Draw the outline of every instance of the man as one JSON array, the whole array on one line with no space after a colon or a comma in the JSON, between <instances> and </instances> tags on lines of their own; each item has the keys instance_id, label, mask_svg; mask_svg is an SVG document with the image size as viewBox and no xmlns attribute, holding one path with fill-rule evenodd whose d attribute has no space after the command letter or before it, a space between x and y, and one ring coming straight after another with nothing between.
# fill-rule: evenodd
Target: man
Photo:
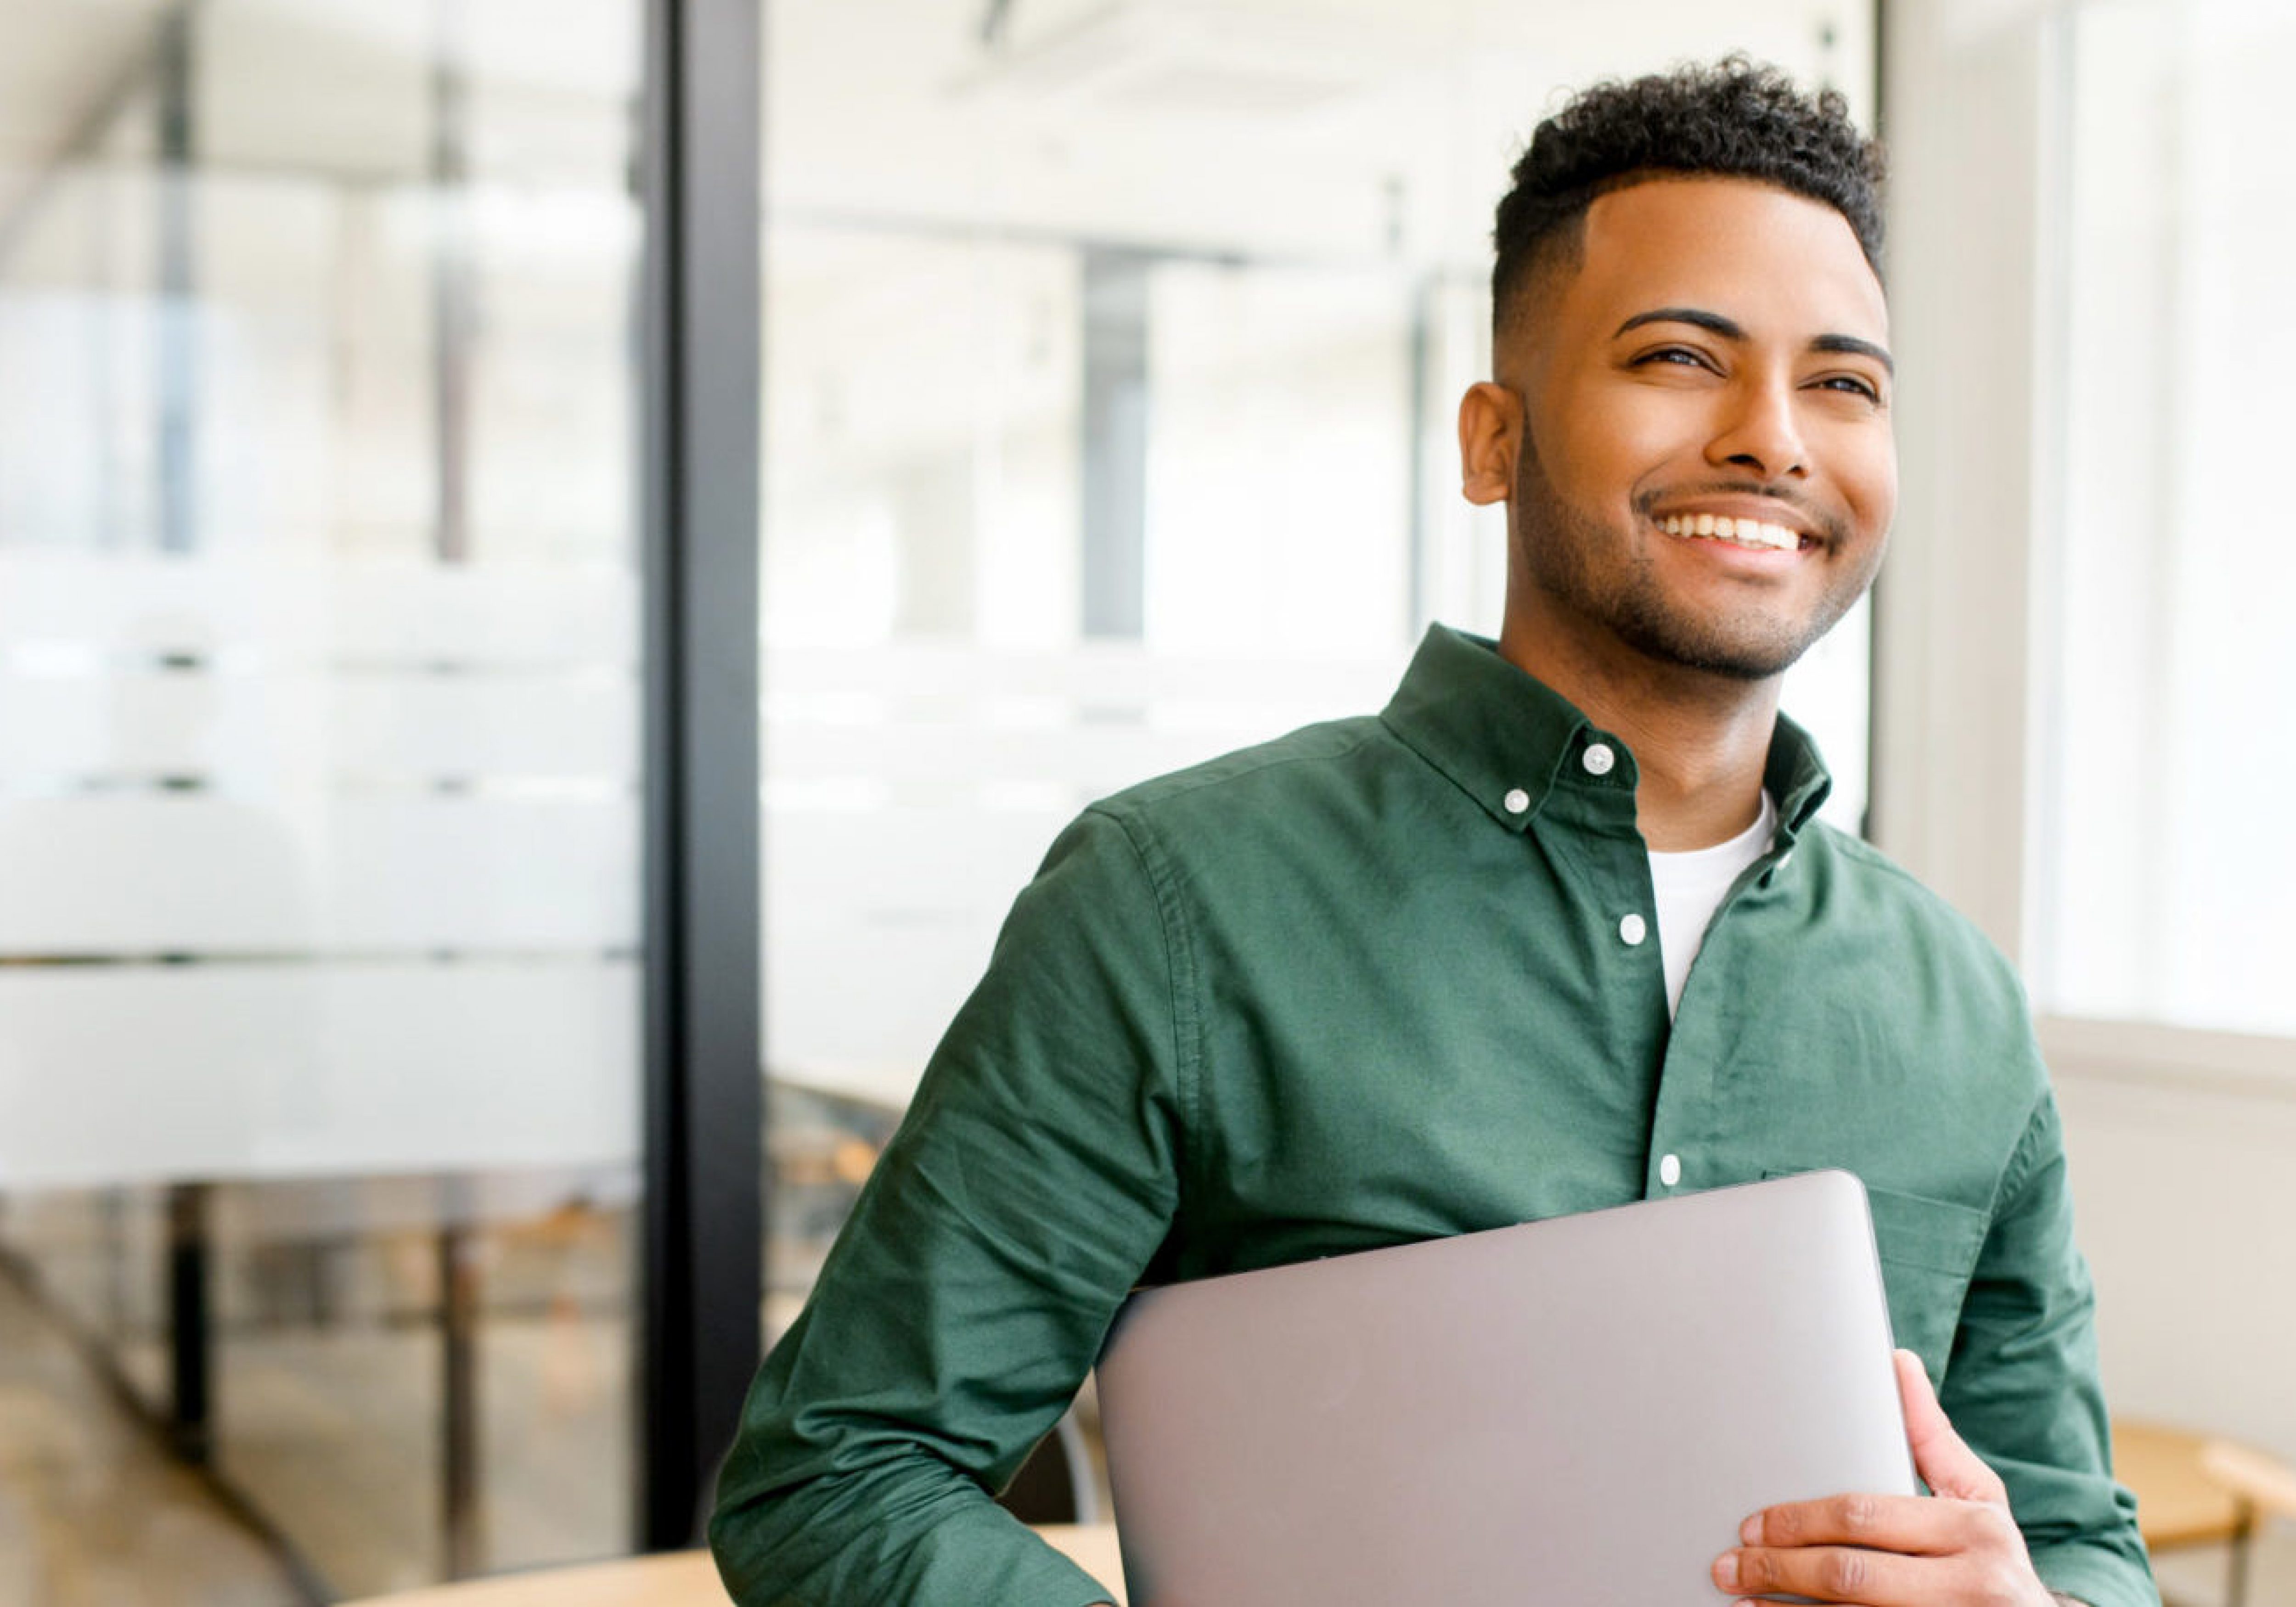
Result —
<instances>
[{"instance_id":1,"label":"man","mask_svg":"<svg viewBox=\"0 0 2296 1607\"><path fill-rule=\"evenodd\" d=\"M1540 127L1497 214L1494 380L1472 388L1459 412L1465 495L1509 509L1509 594L1496 644L1435 629L1382 715L1322 726L1135 789L1086 811L1016 903L985 980L953 1024L800 1321L763 1368L725 1472L714 1542L742 1602L1090 1603L1104 1595L989 1501L1070 1399L1129 1289L1834 1166L1867 1181L1898 1337L1910 1439L1931 1497L1845 1496L1752 1515L1712 1587L1889 1606L2156 1601L2127 1496L2109 1478L2085 1268L2072 1242L2060 1129L2012 970L1972 929L1872 849L1813 819L1829 783L1809 740L1776 711L1781 674L1869 585L1893 514L1892 374L1879 258L1878 160L1832 94L1810 102L1776 74L1737 61L1591 91Z\"/></svg>"}]
</instances>

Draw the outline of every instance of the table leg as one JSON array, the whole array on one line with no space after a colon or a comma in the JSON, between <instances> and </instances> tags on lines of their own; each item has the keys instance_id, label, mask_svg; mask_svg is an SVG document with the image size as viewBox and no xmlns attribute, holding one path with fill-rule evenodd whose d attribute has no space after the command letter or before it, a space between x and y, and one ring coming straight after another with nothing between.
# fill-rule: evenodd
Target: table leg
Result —
<instances>
[{"instance_id":1,"label":"table leg","mask_svg":"<svg viewBox=\"0 0 2296 1607\"><path fill-rule=\"evenodd\" d=\"M2254 1526L2254 1510L2246 1500L2238 1503L2234 1530L2229 1542L2226 1596L2226 1607L2243 1607L2247 1592L2251 1547Z\"/></svg>"}]
</instances>

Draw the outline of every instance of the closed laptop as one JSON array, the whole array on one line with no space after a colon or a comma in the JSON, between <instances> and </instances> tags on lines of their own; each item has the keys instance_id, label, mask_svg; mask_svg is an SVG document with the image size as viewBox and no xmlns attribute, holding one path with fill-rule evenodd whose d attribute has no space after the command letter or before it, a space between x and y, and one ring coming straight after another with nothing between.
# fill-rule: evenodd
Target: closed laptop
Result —
<instances>
[{"instance_id":1,"label":"closed laptop","mask_svg":"<svg viewBox=\"0 0 2296 1607\"><path fill-rule=\"evenodd\" d=\"M1099 1364L1100 1398L1129 1599L1135 1607L1532 1601L1580 1607L1715 1607L1709 1567L1759 1507L1850 1490L1911 1494L1917 1488L1903 1431L1887 1308L1863 1185L1848 1172L1828 1171L1184 1284L1136 1294L1121 1315Z\"/></svg>"}]
</instances>

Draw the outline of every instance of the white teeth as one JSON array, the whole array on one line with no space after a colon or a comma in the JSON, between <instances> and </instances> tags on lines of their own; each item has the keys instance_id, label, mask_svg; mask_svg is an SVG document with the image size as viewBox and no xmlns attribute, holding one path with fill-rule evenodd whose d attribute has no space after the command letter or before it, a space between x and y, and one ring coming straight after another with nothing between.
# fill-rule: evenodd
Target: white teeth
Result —
<instances>
[{"instance_id":1,"label":"white teeth","mask_svg":"<svg viewBox=\"0 0 2296 1607\"><path fill-rule=\"evenodd\" d=\"M1762 550L1797 551L1800 539L1799 533L1781 525L1749 519L1701 513L1693 515L1668 515L1660 525L1668 535L1702 537Z\"/></svg>"}]
</instances>

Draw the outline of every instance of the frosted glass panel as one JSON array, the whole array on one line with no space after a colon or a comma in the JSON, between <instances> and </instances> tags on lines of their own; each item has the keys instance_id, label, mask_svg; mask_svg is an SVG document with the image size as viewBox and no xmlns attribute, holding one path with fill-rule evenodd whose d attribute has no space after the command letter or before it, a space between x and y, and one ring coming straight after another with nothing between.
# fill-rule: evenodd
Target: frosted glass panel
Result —
<instances>
[{"instance_id":1,"label":"frosted glass panel","mask_svg":"<svg viewBox=\"0 0 2296 1607\"><path fill-rule=\"evenodd\" d=\"M640 1062L641 589L636 526L641 8L631 0L447 0L403 7L289 0L0 4L0 1251L53 1279L60 1306L185 1445L199 1445L321 1578L331 1600L499 1568L620 1554L630 1543L632 1347ZM205 1413L167 1386L172 1366L212 1375Z\"/></svg>"},{"instance_id":2,"label":"frosted glass panel","mask_svg":"<svg viewBox=\"0 0 2296 1607\"><path fill-rule=\"evenodd\" d=\"M0 972L0 1005L11 1025L0 1045L0 1190L197 1177L295 1177L636 1162L636 1098L627 1071L637 1047L634 966L623 961L579 967L476 962L458 966L353 963L322 965L109 967Z\"/></svg>"},{"instance_id":3,"label":"frosted glass panel","mask_svg":"<svg viewBox=\"0 0 2296 1607\"><path fill-rule=\"evenodd\" d=\"M591 953L633 947L637 931L635 585L629 577L518 567L437 575L401 563L281 566L191 557L166 562L127 558L0 563L0 586L16 603L0 610L0 709L14 739L0 776L0 954L16 957L505 946Z\"/></svg>"}]
</instances>

